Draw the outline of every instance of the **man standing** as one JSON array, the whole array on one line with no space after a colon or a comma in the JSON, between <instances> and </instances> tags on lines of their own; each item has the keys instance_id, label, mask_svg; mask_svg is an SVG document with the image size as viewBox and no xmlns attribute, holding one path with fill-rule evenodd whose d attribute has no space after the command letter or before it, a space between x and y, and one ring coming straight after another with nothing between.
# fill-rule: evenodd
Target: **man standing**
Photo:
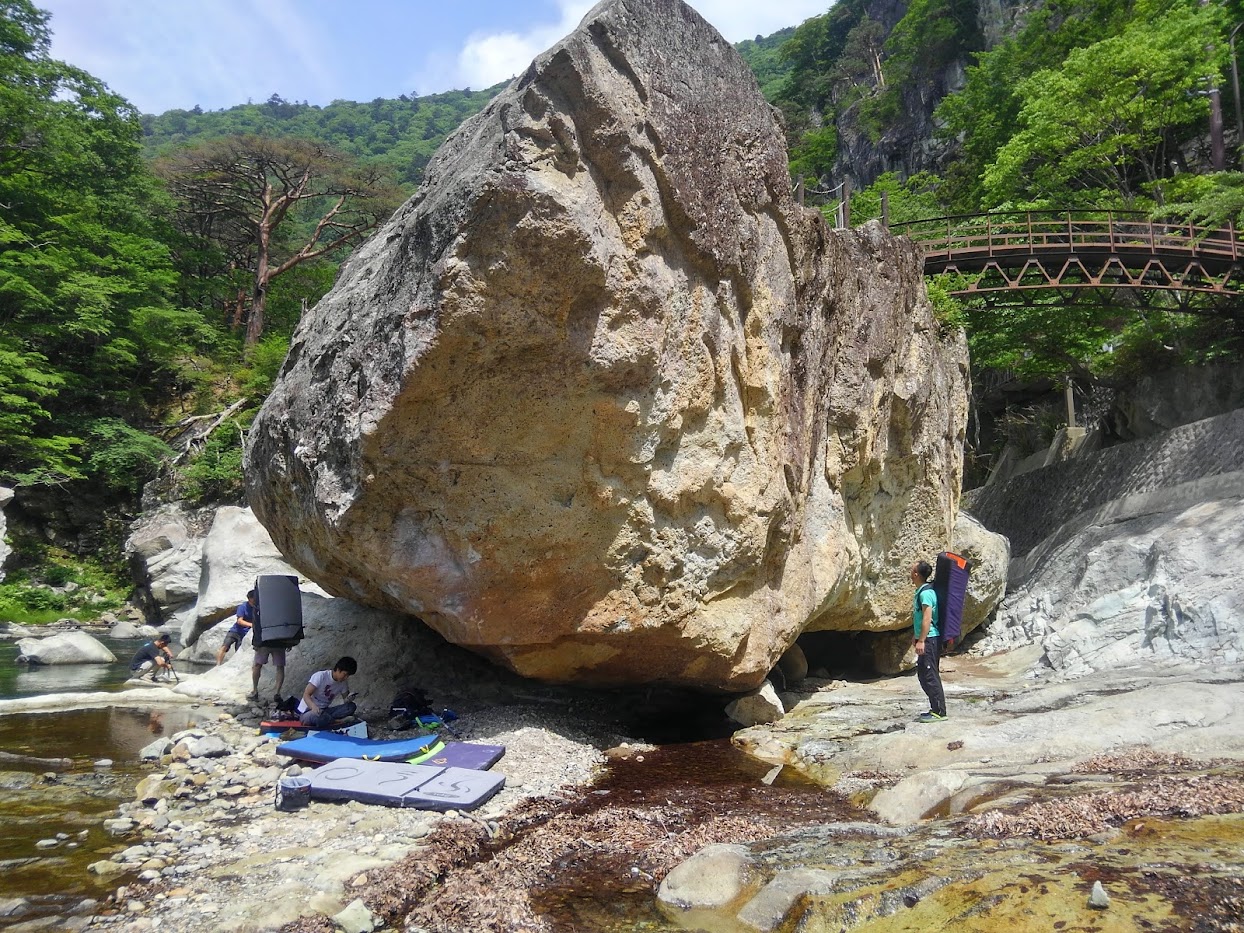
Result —
<instances>
[{"instance_id":1,"label":"man standing","mask_svg":"<svg viewBox=\"0 0 1244 933\"><path fill-rule=\"evenodd\" d=\"M929 700L930 710L920 715L917 721L926 723L946 720L947 716L944 693L940 677L940 637L937 596L932 585L928 581L933 569L928 562L918 561L912 565L910 572L911 581L916 587L913 603L913 644L917 657L918 680Z\"/></svg>"},{"instance_id":2,"label":"man standing","mask_svg":"<svg viewBox=\"0 0 1244 933\"><path fill-rule=\"evenodd\" d=\"M238 650L247 633L252 629L254 620L254 611L257 597L254 589L248 591L246 601L237 607L235 621L225 636L224 642L218 652L216 662L219 667L231 646Z\"/></svg>"},{"instance_id":3,"label":"man standing","mask_svg":"<svg viewBox=\"0 0 1244 933\"><path fill-rule=\"evenodd\" d=\"M301 724L314 729L327 729L334 723L354 714L357 708L355 703L349 701L351 696L348 678L357 672L357 662L351 657L346 656L339 659L331 670L320 670L311 675L298 707ZM347 702L333 706L333 701L344 696Z\"/></svg>"}]
</instances>

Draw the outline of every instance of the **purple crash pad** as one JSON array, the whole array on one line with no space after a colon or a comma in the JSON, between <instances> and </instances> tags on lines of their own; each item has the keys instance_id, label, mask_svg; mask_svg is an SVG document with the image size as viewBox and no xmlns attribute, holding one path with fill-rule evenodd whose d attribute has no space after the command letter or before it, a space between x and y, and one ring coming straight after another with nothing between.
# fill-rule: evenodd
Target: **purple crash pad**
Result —
<instances>
[{"instance_id":1,"label":"purple crash pad","mask_svg":"<svg viewBox=\"0 0 1244 933\"><path fill-rule=\"evenodd\" d=\"M407 760L415 763L434 766L459 768L486 771L505 754L505 746L457 742L445 743L443 748L428 756Z\"/></svg>"}]
</instances>

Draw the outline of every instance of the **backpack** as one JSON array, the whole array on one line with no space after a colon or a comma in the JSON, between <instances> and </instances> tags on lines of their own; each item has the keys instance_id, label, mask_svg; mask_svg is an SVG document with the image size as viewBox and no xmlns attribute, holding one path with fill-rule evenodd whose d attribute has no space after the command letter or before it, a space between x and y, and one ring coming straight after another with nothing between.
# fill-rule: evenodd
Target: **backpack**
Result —
<instances>
[{"instance_id":1,"label":"backpack","mask_svg":"<svg viewBox=\"0 0 1244 933\"><path fill-rule=\"evenodd\" d=\"M961 556L950 552L941 552L936 559L934 577L932 583L938 604L940 640L944 650L950 650L960 638L963 613L970 571L970 562Z\"/></svg>"},{"instance_id":2,"label":"backpack","mask_svg":"<svg viewBox=\"0 0 1244 933\"><path fill-rule=\"evenodd\" d=\"M424 691L416 687L400 690L394 697L391 703L389 712L390 718L412 721L422 715L434 715L429 699Z\"/></svg>"},{"instance_id":3,"label":"backpack","mask_svg":"<svg viewBox=\"0 0 1244 933\"><path fill-rule=\"evenodd\" d=\"M286 575L261 575L256 579L255 591L257 596L252 629L252 645L257 648L285 649L295 647L303 638L302 604L297 577Z\"/></svg>"},{"instance_id":4,"label":"backpack","mask_svg":"<svg viewBox=\"0 0 1244 933\"><path fill-rule=\"evenodd\" d=\"M277 712L297 718L300 697L296 696L287 697L274 704Z\"/></svg>"}]
</instances>

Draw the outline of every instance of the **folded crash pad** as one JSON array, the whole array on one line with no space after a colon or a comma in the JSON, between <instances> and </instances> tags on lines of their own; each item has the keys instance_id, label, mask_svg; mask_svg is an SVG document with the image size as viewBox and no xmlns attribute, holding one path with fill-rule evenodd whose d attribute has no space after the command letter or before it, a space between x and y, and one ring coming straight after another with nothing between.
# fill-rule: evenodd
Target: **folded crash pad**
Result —
<instances>
[{"instance_id":1,"label":"folded crash pad","mask_svg":"<svg viewBox=\"0 0 1244 933\"><path fill-rule=\"evenodd\" d=\"M292 729L310 733L324 731L364 738L367 738L367 726L365 722L357 719L349 719L341 721L328 730L315 730L301 723L300 719L285 719L283 720L266 720L261 722L259 728L260 734L269 733L279 734Z\"/></svg>"},{"instance_id":2,"label":"folded crash pad","mask_svg":"<svg viewBox=\"0 0 1244 933\"><path fill-rule=\"evenodd\" d=\"M353 759L336 759L310 772L311 796L316 799L347 799L398 807L438 810L472 810L497 793L504 785L504 775L459 768L413 765L402 763Z\"/></svg>"},{"instance_id":3,"label":"folded crash pad","mask_svg":"<svg viewBox=\"0 0 1244 933\"><path fill-rule=\"evenodd\" d=\"M428 752L406 760L412 763L486 771L505 754L505 746L457 742L451 742L443 745L440 749L430 748Z\"/></svg>"},{"instance_id":4,"label":"folded crash pad","mask_svg":"<svg viewBox=\"0 0 1244 933\"><path fill-rule=\"evenodd\" d=\"M304 737L280 744L276 749L278 754L305 761L324 762L342 758L353 758L380 761L403 761L418 754L439 740L435 734L384 741L327 732L314 732Z\"/></svg>"}]
</instances>

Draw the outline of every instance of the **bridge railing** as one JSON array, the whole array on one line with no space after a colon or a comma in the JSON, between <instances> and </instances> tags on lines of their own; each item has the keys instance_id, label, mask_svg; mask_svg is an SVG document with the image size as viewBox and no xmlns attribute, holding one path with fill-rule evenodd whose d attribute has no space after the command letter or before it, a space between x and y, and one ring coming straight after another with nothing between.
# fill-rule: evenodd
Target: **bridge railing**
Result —
<instances>
[{"instance_id":1,"label":"bridge railing","mask_svg":"<svg viewBox=\"0 0 1244 933\"><path fill-rule=\"evenodd\" d=\"M1156 221L1137 211L1050 211L1000 212L971 215L956 215L892 224L890 228L921 243L927 263L937 266L958 261L1025 254L1037 255L1116 252L1145 253L1156 256L1174 254L1234 263L1244 257L1233 223L1223 227L1200 226L1190 222Z\"/></svg>"}]
</instances>

